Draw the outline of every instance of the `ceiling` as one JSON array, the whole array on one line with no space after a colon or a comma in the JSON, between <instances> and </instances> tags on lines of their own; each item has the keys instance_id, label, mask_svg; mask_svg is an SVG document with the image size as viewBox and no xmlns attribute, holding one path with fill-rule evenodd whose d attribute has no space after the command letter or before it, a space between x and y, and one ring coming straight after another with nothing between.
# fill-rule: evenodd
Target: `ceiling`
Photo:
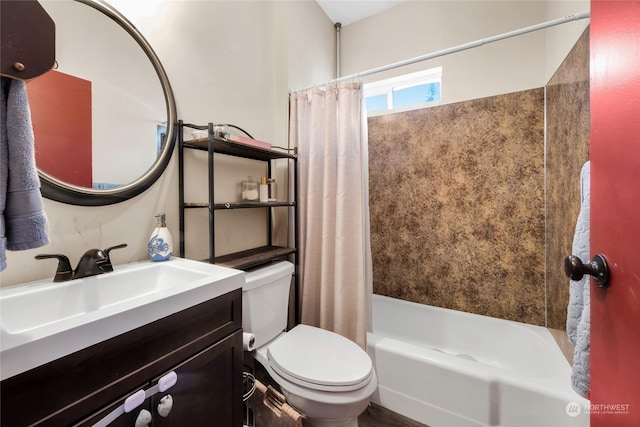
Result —
<instances>
[{"instance_id":1,"label":"ceiling","mask_svg":"<svg viewBox=\"0 0 640 427\"><path fill-rule=\"evenodd\" d=\"M379 13L406 0L316 0L321 7L330 19L335 23L339 22L344 26L363 18Z\"/></svg>"}]
</instances>

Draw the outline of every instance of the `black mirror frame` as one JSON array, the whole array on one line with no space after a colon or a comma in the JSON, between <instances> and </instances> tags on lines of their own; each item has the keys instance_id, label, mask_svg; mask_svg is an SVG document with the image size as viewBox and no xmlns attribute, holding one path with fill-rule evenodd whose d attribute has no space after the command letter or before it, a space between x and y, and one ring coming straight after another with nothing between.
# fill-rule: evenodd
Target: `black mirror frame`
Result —
<instances>
[{"instance_id":1,"label":"black mirror frame","mask_svg":"<svg viewBox=\"0 0 640 427\"><path fill-rule=\"evenodd\" d=\"M63 203L82 206L103 206L122 202L130 199L142 193L155 183L167 167L174 149L176 137L176 104L169 81L162 65L152 48L135 26L110 5L99 0L75 0L98 10L113 20L132 36L150 60L159 78L164 94L167 111L167 135L161 154L153 165L140 177L134 181L121 187L110 189L91 189L68 184L53 177L40 170L38 171L41 183L41 193L46 198Z\"/></svg>"}]
</instances>

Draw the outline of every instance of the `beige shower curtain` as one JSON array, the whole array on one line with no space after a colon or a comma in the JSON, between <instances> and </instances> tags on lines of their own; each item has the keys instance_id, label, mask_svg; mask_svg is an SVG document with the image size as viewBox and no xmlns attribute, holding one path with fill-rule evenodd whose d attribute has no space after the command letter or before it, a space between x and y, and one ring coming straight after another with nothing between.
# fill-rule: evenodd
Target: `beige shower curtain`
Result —
<instances>
[{"instance_id":1,"label":"beige shower curtain","mask_svg":"<svg viewBox=\"0 0 640 427\"><path fill-rule=\"evenodd\" d=\"M354 341L364 348L366 343L366 332L370 322L372 284L368 198L368 162L366 128L366 119L363 115L361 83L349 82L292 94L290 98L290 138L293 145L298 147L299 161L299 200L300 264L299 269L301 289L301 322L336 332Z\"/></svg>"}]
</instances>

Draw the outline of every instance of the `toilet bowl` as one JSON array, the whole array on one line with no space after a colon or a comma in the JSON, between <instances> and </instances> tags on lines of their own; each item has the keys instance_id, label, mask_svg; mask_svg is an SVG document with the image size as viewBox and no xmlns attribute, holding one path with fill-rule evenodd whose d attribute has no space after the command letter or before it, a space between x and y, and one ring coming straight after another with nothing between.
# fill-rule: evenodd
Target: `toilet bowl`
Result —
<instances>
[{"instance_id":1,"label":"toilet bowl","mask_svg":"<svg viewBox=\"0 0 640 427\"><path fill-rule=\"evenodd\" d=\"M255 351L254 358L262 365L281 388L289 404L305 415L305 425L314 426L357 426L357 418L366 408L377 386L377 379L368 355L355 344L342 336L322 329L304 325L299 325Z\"/></svg>"},{"instance_id":2,"label":"toilet bowl","mask_svg":"<svg viewBox=\"0 0 640 427\"><path fill-rule=\"evenodd\" d=\"M255 334L256 349L250 355L264 367L274 381L279 385L289 404L304 415L304 425L318 427L357 427L357 418L366 408L377 386L377 378L370 358L367 353L352 341L335 333L308 325L297 325L286 333L288 299L293 265L284 261L245 273L246 283L243 289L243 330Z\"/></svg>"}]
</instances>

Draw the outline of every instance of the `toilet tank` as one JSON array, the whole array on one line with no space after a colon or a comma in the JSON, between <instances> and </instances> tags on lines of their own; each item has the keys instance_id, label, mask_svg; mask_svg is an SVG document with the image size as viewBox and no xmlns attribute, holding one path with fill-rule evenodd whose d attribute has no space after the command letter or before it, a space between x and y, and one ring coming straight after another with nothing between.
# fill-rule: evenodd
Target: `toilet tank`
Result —
<instances>
[{"instance_id":1,"label":"toilet tank","mask_svg":"<svg viewBox=\"0 0 640 427\"><path fill-rule=\"evenodd\" d=\"M294 271L293 263L286 261L281 261L265 266L256 268L245 272L245 283L242 294L242 324L244 332L254 333L255 337L255 349L270 341L286 329L287 325L289 296L292 275Z\"/></svg>"}]
</instances>

